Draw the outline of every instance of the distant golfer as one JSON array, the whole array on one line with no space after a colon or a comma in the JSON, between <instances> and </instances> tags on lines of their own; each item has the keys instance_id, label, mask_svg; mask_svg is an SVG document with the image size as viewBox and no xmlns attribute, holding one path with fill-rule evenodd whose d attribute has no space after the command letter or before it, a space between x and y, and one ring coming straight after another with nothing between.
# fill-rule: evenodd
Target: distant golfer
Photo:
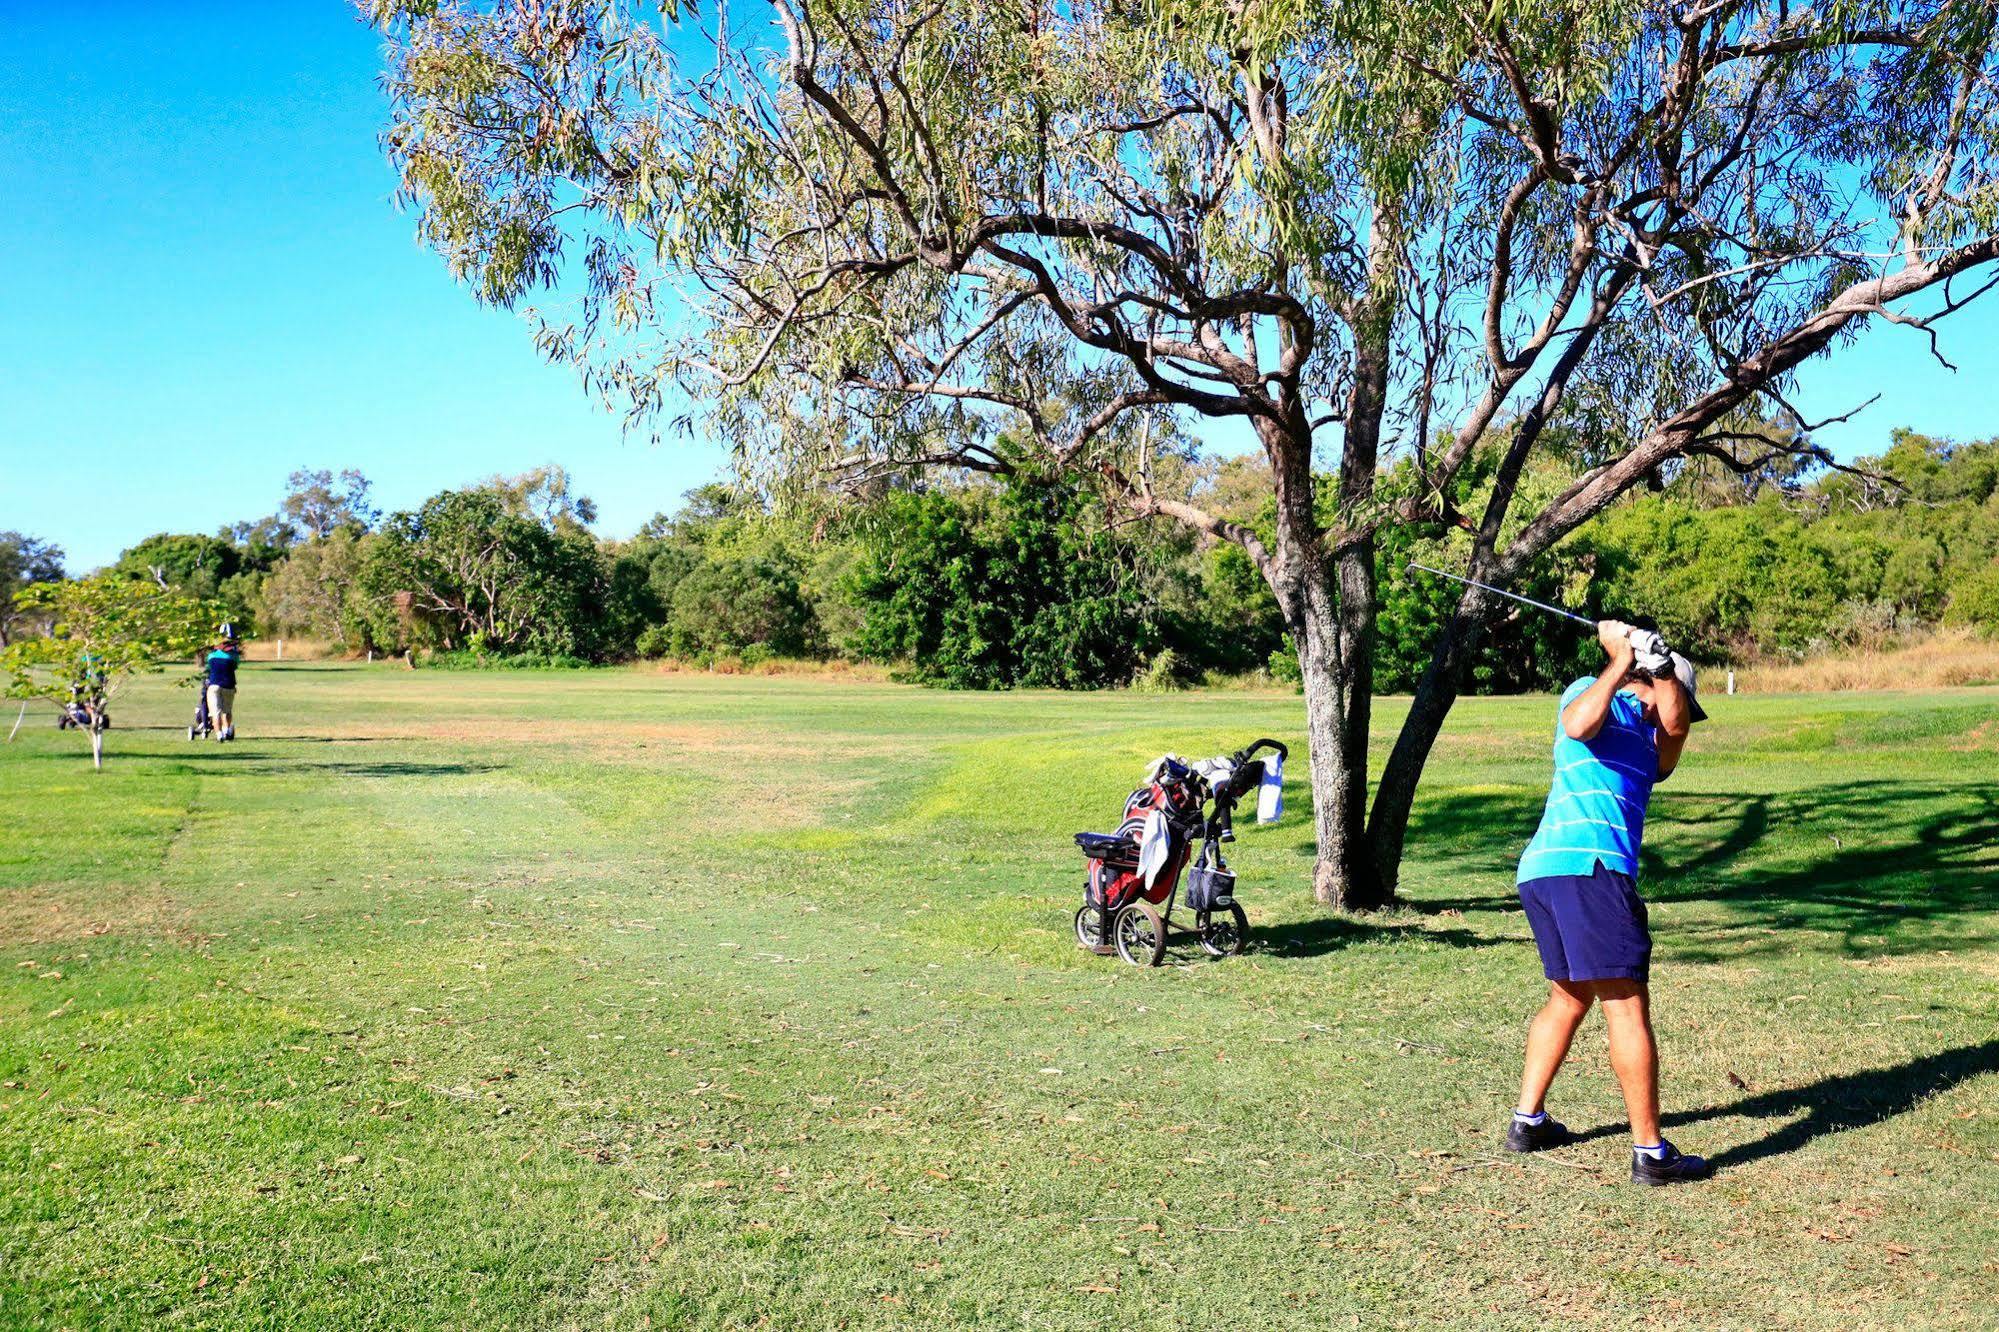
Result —
<instances>
[{"instance_id":1,"label":"distant golfer","mask_svg":"<svg viewBox=\"0 0 1999 1332\"><path fill-rule=\"evenodd\" d=\"M237 687L237 666L241 659L241 642L233 623L224 623L219 630L220 642L208 652L205 661L205 688L209 723L219 743L233 740L233 702Z\"/></svg>"},{"instance_id":2,"label":"distant golfer","mask_svg":"<svg viewBox=\"0 0 1999 1332\"><path fill-rule=\"evenodd\" d=\"M1648 980L1652 945L1645 906L1636 885L1645 814L1654 783L1669 776L1678 764L1691 724L1706 717L1695 699L1692 663L1670 651L1654 629L1604 620L1597 635L1610 660L1599 677L1579 679L1564 692L1555 736L1553 781L1541 823L1519 864L1517 886L1552 989L1529 1030L1520 1098L1505 1140L1509 1151L1534 1151L1566 1144L1569 1131L1545 1112L1545 1096L1593 1002L1602 1004L1608 1030L1611 1063L1625 1100L1633 1142L1632 1182L1654 1186L1705 1177L1705 1160L1681 1153L1661 1136L1657 1086L1658 1058L1649 1016Z\"/></svg>"}]
</instances>

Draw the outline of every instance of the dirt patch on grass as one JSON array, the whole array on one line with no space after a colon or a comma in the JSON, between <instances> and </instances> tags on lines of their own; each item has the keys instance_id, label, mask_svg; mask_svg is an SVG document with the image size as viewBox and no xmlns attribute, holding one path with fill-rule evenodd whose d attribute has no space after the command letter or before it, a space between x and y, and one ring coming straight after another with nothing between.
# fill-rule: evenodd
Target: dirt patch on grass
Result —
<instances>
[{"instance_id":1,"label":"dirt patch on grass","mask_svg":"<svg viewBox=\"0 0 1999 1332\"><path fill-rule=\"evenodd\" d=\"M1999 749L1999 723L1988 721L1981 723L1949 744L1947 748L1960 752Z\"/></svg>"},{"instance_id":2,"label":"dirt patch on grass","mask_svg":"<svg viewBox=\"0 0 1999 1332\"><path fill-rule=\"evenodd\" d=\"M149 893L123 897L116 901L78 901L75 893L56 886L39 885L0 893L0 945L30 946L117 935L145 934L180 937L187 935L192 913L161 894Z\"/></svg>"},{"instance_id":3,"label":"dirt patch on grass","mask_svg":"<svg viewBox=\"0 0 1999 1332\"><path fill-rule=\"evenodd\" d=\"M390 723L328 733L332 741L402 740L485 746L561 747L596 760L655 761L663 754L708 757L780 760L821 754L826 741L803 733L777 733L722 723L649 722L461 716L422 722ZM894 751L895 744L841 736L840 747L846 752Z\"/></svg>"}]
</instances>

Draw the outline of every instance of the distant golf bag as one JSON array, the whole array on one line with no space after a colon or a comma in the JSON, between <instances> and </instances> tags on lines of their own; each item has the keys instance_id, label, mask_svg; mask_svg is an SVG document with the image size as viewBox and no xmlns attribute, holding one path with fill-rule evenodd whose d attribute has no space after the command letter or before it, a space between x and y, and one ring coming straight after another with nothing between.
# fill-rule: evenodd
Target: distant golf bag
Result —
<instances>
[{"instance_id":1,"label":"distant golf bag","mask_svg":"<svg viewBox=\"0 0 1999 1332\"><path fill-rule=\"evenodd\" d=\"M1077 833L1074 839L1088 862L1083 901L1074 921L1078 945L1104 955L1113 952L1133 965L1156 966L1163 958L1170 931L1192 934L1208 954L1221 958L1241 952L1247 941L1247 917L1234 898L1235 877L1222 857L1221 845L1234 839L1232 816L1238 800L1258 789L1265 776L1265 763L1252 757L1260 749L1273 750L1282 762L1286 748L1274 740L1262 739L1230 756L1190 765L1171 755L1155 763L1147 784L1130 793L1117 833ZM1184 872L1187 880L1186 906L1196 914L1193 930L1172 924L1173 902Z\"/></svg>"},{"instance_id":2,"label":"distant golf bag","mask_svg":"<svg viewBox=\"0 0 1999 1332\"><path fill-rule=\"evenodd\" d=\"M203 738L210 734L211 727L207 706L207 689L204 677L196 680L196 707L193 721L188 730L188 740L194 740Z\"/></svg>"}]
</instances>

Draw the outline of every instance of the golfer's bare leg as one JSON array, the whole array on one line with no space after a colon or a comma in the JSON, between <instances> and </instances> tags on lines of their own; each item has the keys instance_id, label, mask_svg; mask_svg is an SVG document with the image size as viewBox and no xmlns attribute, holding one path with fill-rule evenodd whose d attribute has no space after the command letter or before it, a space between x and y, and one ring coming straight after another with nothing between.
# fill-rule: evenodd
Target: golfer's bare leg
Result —
<instances>
[{"instance_id":1,"label":"golfer's bare leg","mask_svg":"<svg viewBox=\"0 0 1999 1332\"><path fill-rule=\"evenodd\" d=\"M1552 981L1549 998L1531 1022L1527 1042L1522 1084L1518 1108L1528 1114L1541 1113L1547 1092L1570 1048L1574 1035L1590 1008L1592 995L1588 985L1574 982Z\"/></svg>"},{"instance_id":2,"label":"golfer's bare leg","mask_svg":"<svg viewBox=\"0 0 1999 1332\"><path fill-rule=\"evenodd\" d=\"M1622 1089L1634 1144L1650 1146L1660 1142L1657 1051L1649 1015L1649 991L1645 983L1629 980L1595 981L1593 988L1605 1015L1609 1041L1611 1065Z\"/></svg>"}]
</instances>

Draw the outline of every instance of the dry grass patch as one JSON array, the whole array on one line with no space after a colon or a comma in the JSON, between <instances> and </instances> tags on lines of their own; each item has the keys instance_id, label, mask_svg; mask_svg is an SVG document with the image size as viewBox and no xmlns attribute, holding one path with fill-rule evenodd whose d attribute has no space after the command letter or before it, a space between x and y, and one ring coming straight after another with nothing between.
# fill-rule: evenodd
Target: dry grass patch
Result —
<instances>
[{"instance_id":1,"label":"dry grass patch","mask_svg":"<svg viewBox=\"0 0 1999 1332\"><path fill-rule=\"evenodd\" d=\"M738 658L724 657L705 665L671 659L648 663L649 670L655 674L675 676L692 675L747 676L794 678L815 678L866 683L890 683L893 679L892 667L834 659L826 660L777 658L754 662L745 662Z\"/></svg>"},{"instance_id":2,"label":"dry grass patch","mask_svg":"<svg viewBox=\"0 0 1999 1332\"><path fill-rule=\"evenodd\" d=\"M252 640L243 645L244 660L255 662L296 661L317 661L343 657L351 658L353 654L335 644L322 640L303 638Z\"/></svg>"},{"instance_id":3,"label":"dry grass patch","mask_svg":"<svg viewBox=\"0 0 1999 1332\"><path fill-rule=\"evenodd\" d=\"M586 754L593 761L654 762L662 756L695 755L722 759L787 760L820 754L825 745L812 737L720 723L672 723L617 720L542 719L497 715L490 718L461 716L420 722L375 723L350 729L330 728L326 737L333 741L435 741L476 746L549 747ZM842 749L849 752L894 749L890 742L843 737Z\"/></svg>"},{"instance_id":4,"label":"dry grass patch","mask_svg":"<svg viewBox=\"0 0 1999 1332\"><path fill-rule=\"evenodd\" d=\"M157 891L137 894L121 889L116 899L78 892L74 885L36 885L0 893L0 945L25 946L70 942L113 935L185 936L193 914Z\"/></svg>"},{"instance_id":5,"label":"dry grass patch","mask_svg":"<svg viewBox=\"0 0 1999 1332\"><path fill-rule=\"evenodd\" d=\"M1851 650L1815 657L1802 662L1760 664L1736 669L1738 690L1753 693L1816 692L1859 690L1927 690L1999 683L1999 642L1962 631L1941 633L1927 639L1886 650Z\"/></svg>"}]
</instances>

